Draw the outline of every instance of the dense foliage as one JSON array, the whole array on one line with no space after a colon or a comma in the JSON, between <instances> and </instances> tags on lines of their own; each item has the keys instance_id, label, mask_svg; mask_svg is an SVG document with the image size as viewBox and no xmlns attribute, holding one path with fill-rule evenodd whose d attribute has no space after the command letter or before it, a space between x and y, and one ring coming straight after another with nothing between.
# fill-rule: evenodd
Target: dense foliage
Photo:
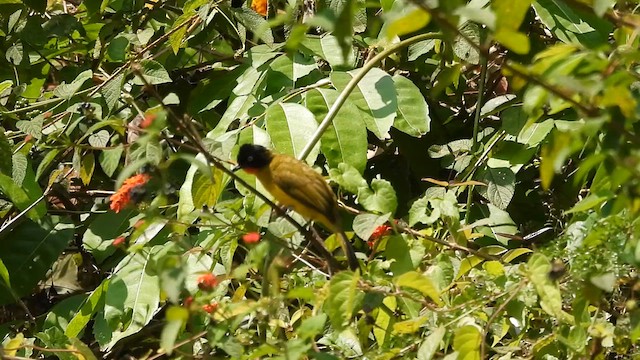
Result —
<instances>
[{"instance_id":1,"label":"dense foliage","mask_svg":"<svg viewBox=\"0 0 640 360\"><path fill-rule=\"evenodd\" d=\"M629 358L639 352L640 314L636 298L640 260L640 142L639 3L634 0L301 0L297 1L117 0L88 1L0 0L0 270L0 356L9 359L56 357L63 359L120 358L338 358L499 359L522 358ZM311 232L297 213L282 214L255 178L243 172L231 172L240 143L258 143L305 160L330 180L343 208L343 222L362 265L358 272L338 268L346 263L335 237L317 226Z\"/></svg>"}]
</instances>

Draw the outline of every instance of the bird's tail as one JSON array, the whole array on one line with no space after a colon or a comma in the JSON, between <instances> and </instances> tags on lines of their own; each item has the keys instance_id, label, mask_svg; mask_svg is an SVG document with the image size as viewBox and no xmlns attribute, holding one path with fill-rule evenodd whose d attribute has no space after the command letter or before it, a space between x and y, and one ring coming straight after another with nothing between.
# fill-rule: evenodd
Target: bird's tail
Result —
<instances>
[{"instance_id":1,"label":"bird's tail","mask_svg":"<svg viewBox=\"0 0 640 360\"><path fill-rule=\"evenodd\" d=\"M341 246L347 258L348 263L350 269L354 271L359 269L359 263L356 257L354 248L352 244L347 237L343 230L341 230L336 233L339 237L341 241Z\"/></svg>"}]
</instances>

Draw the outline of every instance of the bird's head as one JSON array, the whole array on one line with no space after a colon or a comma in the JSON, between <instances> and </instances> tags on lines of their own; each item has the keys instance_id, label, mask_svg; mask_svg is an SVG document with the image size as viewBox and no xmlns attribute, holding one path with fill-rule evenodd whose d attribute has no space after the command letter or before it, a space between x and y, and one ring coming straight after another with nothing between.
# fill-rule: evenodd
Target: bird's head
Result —
<instances>
[{"instance_id":1,"label":"bird's head","mask_svg":"<svg viewBox=\"0 0 640 360\"><path fill-rule=\"evenodd\" d=\"M260 145L243 144L240 149L237 158L238 166L236 167L242 169L249 173L255 173L266 166L268 166L271 161L273 155L268 149Z\"/></svg>"}]
</instances>

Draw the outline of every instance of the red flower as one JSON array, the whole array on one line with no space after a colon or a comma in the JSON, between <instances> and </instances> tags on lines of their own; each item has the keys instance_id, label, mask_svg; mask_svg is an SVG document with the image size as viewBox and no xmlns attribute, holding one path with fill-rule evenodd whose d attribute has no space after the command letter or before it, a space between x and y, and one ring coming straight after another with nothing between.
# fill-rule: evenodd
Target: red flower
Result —
<instances>
[{"instance_id":1,"label":"red flower","mask_svg":"<svg viewBox=\"0 0 640 360\"><path fill-rule=\"evenodd\" d=\"M112 246L117 247L118 247L125 243L126 239L124 236L119 236L121 237L117 237L112 243Z\"/></svg>"},{"instance_id":2,"label":"red flower","mask_svg":"<svg viewBox=\"0 0 640 360\"><path fill-rule=\"evenodd\" d=\"M149 181L150 177L148 174L139 174L131 177L125 180L121 187L117 190L115 194L110 197L111 205L110 203L110 208L117 213L127 206L131 201L131 194L134 189L141 187Z\"/></svg>"},{"instance_id":3,"label":"red flower","mask_svg":"<svg viewBox=\"0 0 640 360\"><path fill-rule=\"evenodd\" d=\"M207 273L200 276L199 276L197 280L198 288L204 291L211 291L218 283L216 276L211 273Z\"/></svg>"},{"instance_id":4,"label":"red flower","mask_svg":"<svg viewBox=\"0 0 640 360\"><path fill-rule=\"evenodd\" d=\"M190 308L194 300L192 296L188 296L188 297L184 299L183 303L184 307L189 308Z\"/></svg>"},{"instance_id":5,"label":"red flower","mask_svg":"<svg viewBox=\"0 0 640 360\"><path fill-rule=\"evenodd\" d=\"M252 0L251 8L259 14L263 16L267 16L268 4L268 0Z\"/></svg>"},{"instance_id":6,"label":"red flower","mask_svg":"<svg viewBox=\"0 0 640 360\"><path fill-rule=\"evenodd\" d=\"M215 312L216 311L218 307L218 303L217 302L213 302L213 303L203 305L202 308L204 311L210 314Z\"/></svg>"},{"instance_id":7,"label":"red flower","mask_svg":"<svg viewBox=\"0 0 640 360\"><path fill-rule=\"evenodd\" d=\"M378 240L383 236L388 235L391 231L392 227L391 226L384 224L386 225L381 225L379 226L375 229L367 242L368 246L371 248L373 248L377 240Z\"/></svg>"},{"instance_id":8,"label":"red flower","mask_svg":"<svg viewBox=\"0 0 640 360\"><path fill-rule=\"evenodd\" d=\"M242 236L242 240L246 243L249 244L253 243L257 243L261 238L260 234L257 232L250 232L248 233L247 233Z\"/></svg>"}]
</instances>

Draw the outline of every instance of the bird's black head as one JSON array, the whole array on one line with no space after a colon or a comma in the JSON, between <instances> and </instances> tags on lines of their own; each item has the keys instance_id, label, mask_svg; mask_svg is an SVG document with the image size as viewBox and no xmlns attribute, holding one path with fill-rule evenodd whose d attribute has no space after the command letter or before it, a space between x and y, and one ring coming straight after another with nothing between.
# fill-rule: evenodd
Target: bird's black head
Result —
<instances>
[{"instance_id":1,"label":"bird's black head","mask_svg":"<svg viewBox=\"0 0 640 360\"><path fill-rule=\"evenodd\" d=\"M272 159L272 155L270 151L266 148L262 146L258 145L248 144L243 144L240 149L237 158L238 166L241 168L246 170L251 169L260 169L268 165Z\"/></svg>"}]
</instances>

